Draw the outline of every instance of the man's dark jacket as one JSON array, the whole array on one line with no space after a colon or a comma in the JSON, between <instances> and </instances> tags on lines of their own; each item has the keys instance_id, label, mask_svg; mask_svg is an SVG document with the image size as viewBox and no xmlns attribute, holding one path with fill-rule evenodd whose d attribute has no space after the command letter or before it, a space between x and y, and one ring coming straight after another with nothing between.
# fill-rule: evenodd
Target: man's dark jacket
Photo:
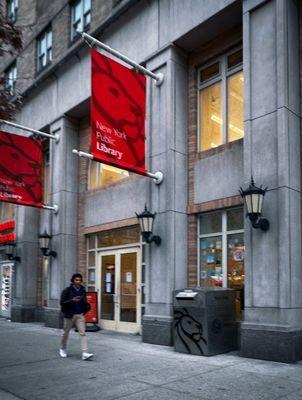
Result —
<instances>
[{"instance_id":1,"label":"man's dark jacket","mask_svg":"<svg viewBox=\"0 0 302 400\"><path fill-rule=\"evenodd\" d=\"M76 296L74 292L73 285L72 283L71 285L65 288L62 292L60 301L61 309L62 312L64 316L64 318L72 318L74 314L74 302L72 299ZM83 314L87 313L90 309L90 305L87 300L86 292L85 287L81 285L80 289L81 293L81 299L80 301L83 307Z\"/></svg>"}]
</instances>

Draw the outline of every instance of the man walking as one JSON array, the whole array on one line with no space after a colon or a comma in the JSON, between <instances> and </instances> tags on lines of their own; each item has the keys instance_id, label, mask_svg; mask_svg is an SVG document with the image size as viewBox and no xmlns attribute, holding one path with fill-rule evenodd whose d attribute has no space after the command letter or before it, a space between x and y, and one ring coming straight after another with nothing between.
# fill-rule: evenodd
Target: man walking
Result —
<instances>
[{"instance_id":1,"label":"man walking","mask_svg":"<svg viewBox=\"0 0 302 400\"><path fill-rule=\"evenodd\" d=\"M81 340L82 360L87 360L92 358L93 354L88 352L87 338L85 330L85 314L90 308L88 301L87 303L86 291L82 283L82 274L76 273L72 276L70 285L62 291L60 302L61 310L64 315L64 331L62 336L61 347L59 352L60 356L64 358L67 357L66 348L68 338L70 330L74 325L78 330Z\"/></svg>"}]
</instances>

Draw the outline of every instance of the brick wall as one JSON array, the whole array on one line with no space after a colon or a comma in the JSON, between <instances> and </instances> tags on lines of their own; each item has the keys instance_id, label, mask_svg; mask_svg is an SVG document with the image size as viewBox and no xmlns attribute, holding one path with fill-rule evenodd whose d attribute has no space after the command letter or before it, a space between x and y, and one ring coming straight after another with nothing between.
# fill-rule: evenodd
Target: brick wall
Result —
<instances>
[{"instance_id":1,"label":"brick wall","mask_svg":"<svg viewBox=\"0 0 302 400\"><path fill-rule=\"evenodd\" d=\"M231 142L218 148L201 153L197 151L198 125L197 72L198 68L212 59L226 52L230 49L241 44L242 40L242 29L239 27L203 45L196 51L190 54L188 60L189 65L188 76L188 171L188 264L188 282L189 286L193 286L197 285L197 265L198 261L197 240L197 231L198 213L206 211L234 206L242 203L240 196L236 196L224 199L219 199L205 203L199 204L194 204L194 170L195 162L202 157L221 151L233 145Z\"/></svg>"},{"instance_id":2,"label":"brick wall","mask_svg":"<svg viewBox=\"0 0 302 400\"><path fill-rule=\"evenodd\" d=\"M0 75L17 59L17 82L16 87L17 93L21 94L33 84L36 78L40 78L47 74L49 70L62 60L68 53L73 51L79 45L80 41L78 40L71 42L70 4L70 0L54 0L50 1L40 0L28 0L19 2L16 25L21 28L23 36L23 50L18 54L11 55L7 53L1 60ZM53 60L44 70L37 73L36 62L36 39L51 22L53 35L52 42L52 50ZM91 25L88 32L91 32L99 27L104 20L113 12L128 1L123 0L114 8L114 0L91 0Z\"/></svg>"},{"instance_id":3,"label":"brick wall","mask_svg":"<svg viewBox=\"0 0 302 400\"><path fill-rule=\"evenodd\" d=\"M78 206L78 270L83 276L85 283L86 281L86 261L87 247L85 233L84 215L85 199L88 181L88 172L89 160L85 158L81 158L79 161L79 183ZM81 121L80 125L79 134L80 134L79 147L82 151L89 152L90 134L90 129L89 120L90 119L86 118Z\"/></svg>"}]
</instances>

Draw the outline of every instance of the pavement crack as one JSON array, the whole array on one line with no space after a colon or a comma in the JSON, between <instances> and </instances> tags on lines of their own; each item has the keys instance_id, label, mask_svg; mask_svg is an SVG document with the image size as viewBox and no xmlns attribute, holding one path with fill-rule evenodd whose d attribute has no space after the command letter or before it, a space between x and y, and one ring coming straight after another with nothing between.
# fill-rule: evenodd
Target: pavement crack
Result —
<instances>
[{"instance_id":1,"label":"pavement crack","mask_svg":"<svg viewBox=\"0 0 302 400\"><path fill-rule=\"evenodd\" d=\"M1 387L0 386L0 390L2 390L2 391L11 395L15 397L17 398L15 399L25 400L29 400L25 398L18 395L17 395L11 391L8 390Z\"/></svg>"},{"instance_id":2,"label":"pavement crack","mask_svg":"<svg viewBox=\"0 0 302 400\"><path fill-rule=\"evenodd\" d=\"M52 360L58 359L57 355L56 357L46 359L38 360L33 361L23 362L12 364L1 366L0 365L0 370L3 369L11 368L25 365L24 366L28 365L35 364L42 362L46 362Z\"/></svg>"}]
</instances>

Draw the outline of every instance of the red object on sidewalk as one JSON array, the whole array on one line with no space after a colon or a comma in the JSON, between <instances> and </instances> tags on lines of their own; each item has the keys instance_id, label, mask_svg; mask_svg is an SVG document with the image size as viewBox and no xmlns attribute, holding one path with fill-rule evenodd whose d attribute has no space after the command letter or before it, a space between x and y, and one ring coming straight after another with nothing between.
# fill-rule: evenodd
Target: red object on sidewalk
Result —
<instances>
[{"instance_id":1,"label":"red object on sidewalk","mask_svg":"<svg viewBox=\"0 0 302 400\"><path fill-rule=\"evenodd\" d=\"M90 323L97 324L98 320L98 301L97 292L87 292L86 294L88 303L89 303L91 307L90 311L85 314L86 323Z\"/></svg>"}]
</instances>

